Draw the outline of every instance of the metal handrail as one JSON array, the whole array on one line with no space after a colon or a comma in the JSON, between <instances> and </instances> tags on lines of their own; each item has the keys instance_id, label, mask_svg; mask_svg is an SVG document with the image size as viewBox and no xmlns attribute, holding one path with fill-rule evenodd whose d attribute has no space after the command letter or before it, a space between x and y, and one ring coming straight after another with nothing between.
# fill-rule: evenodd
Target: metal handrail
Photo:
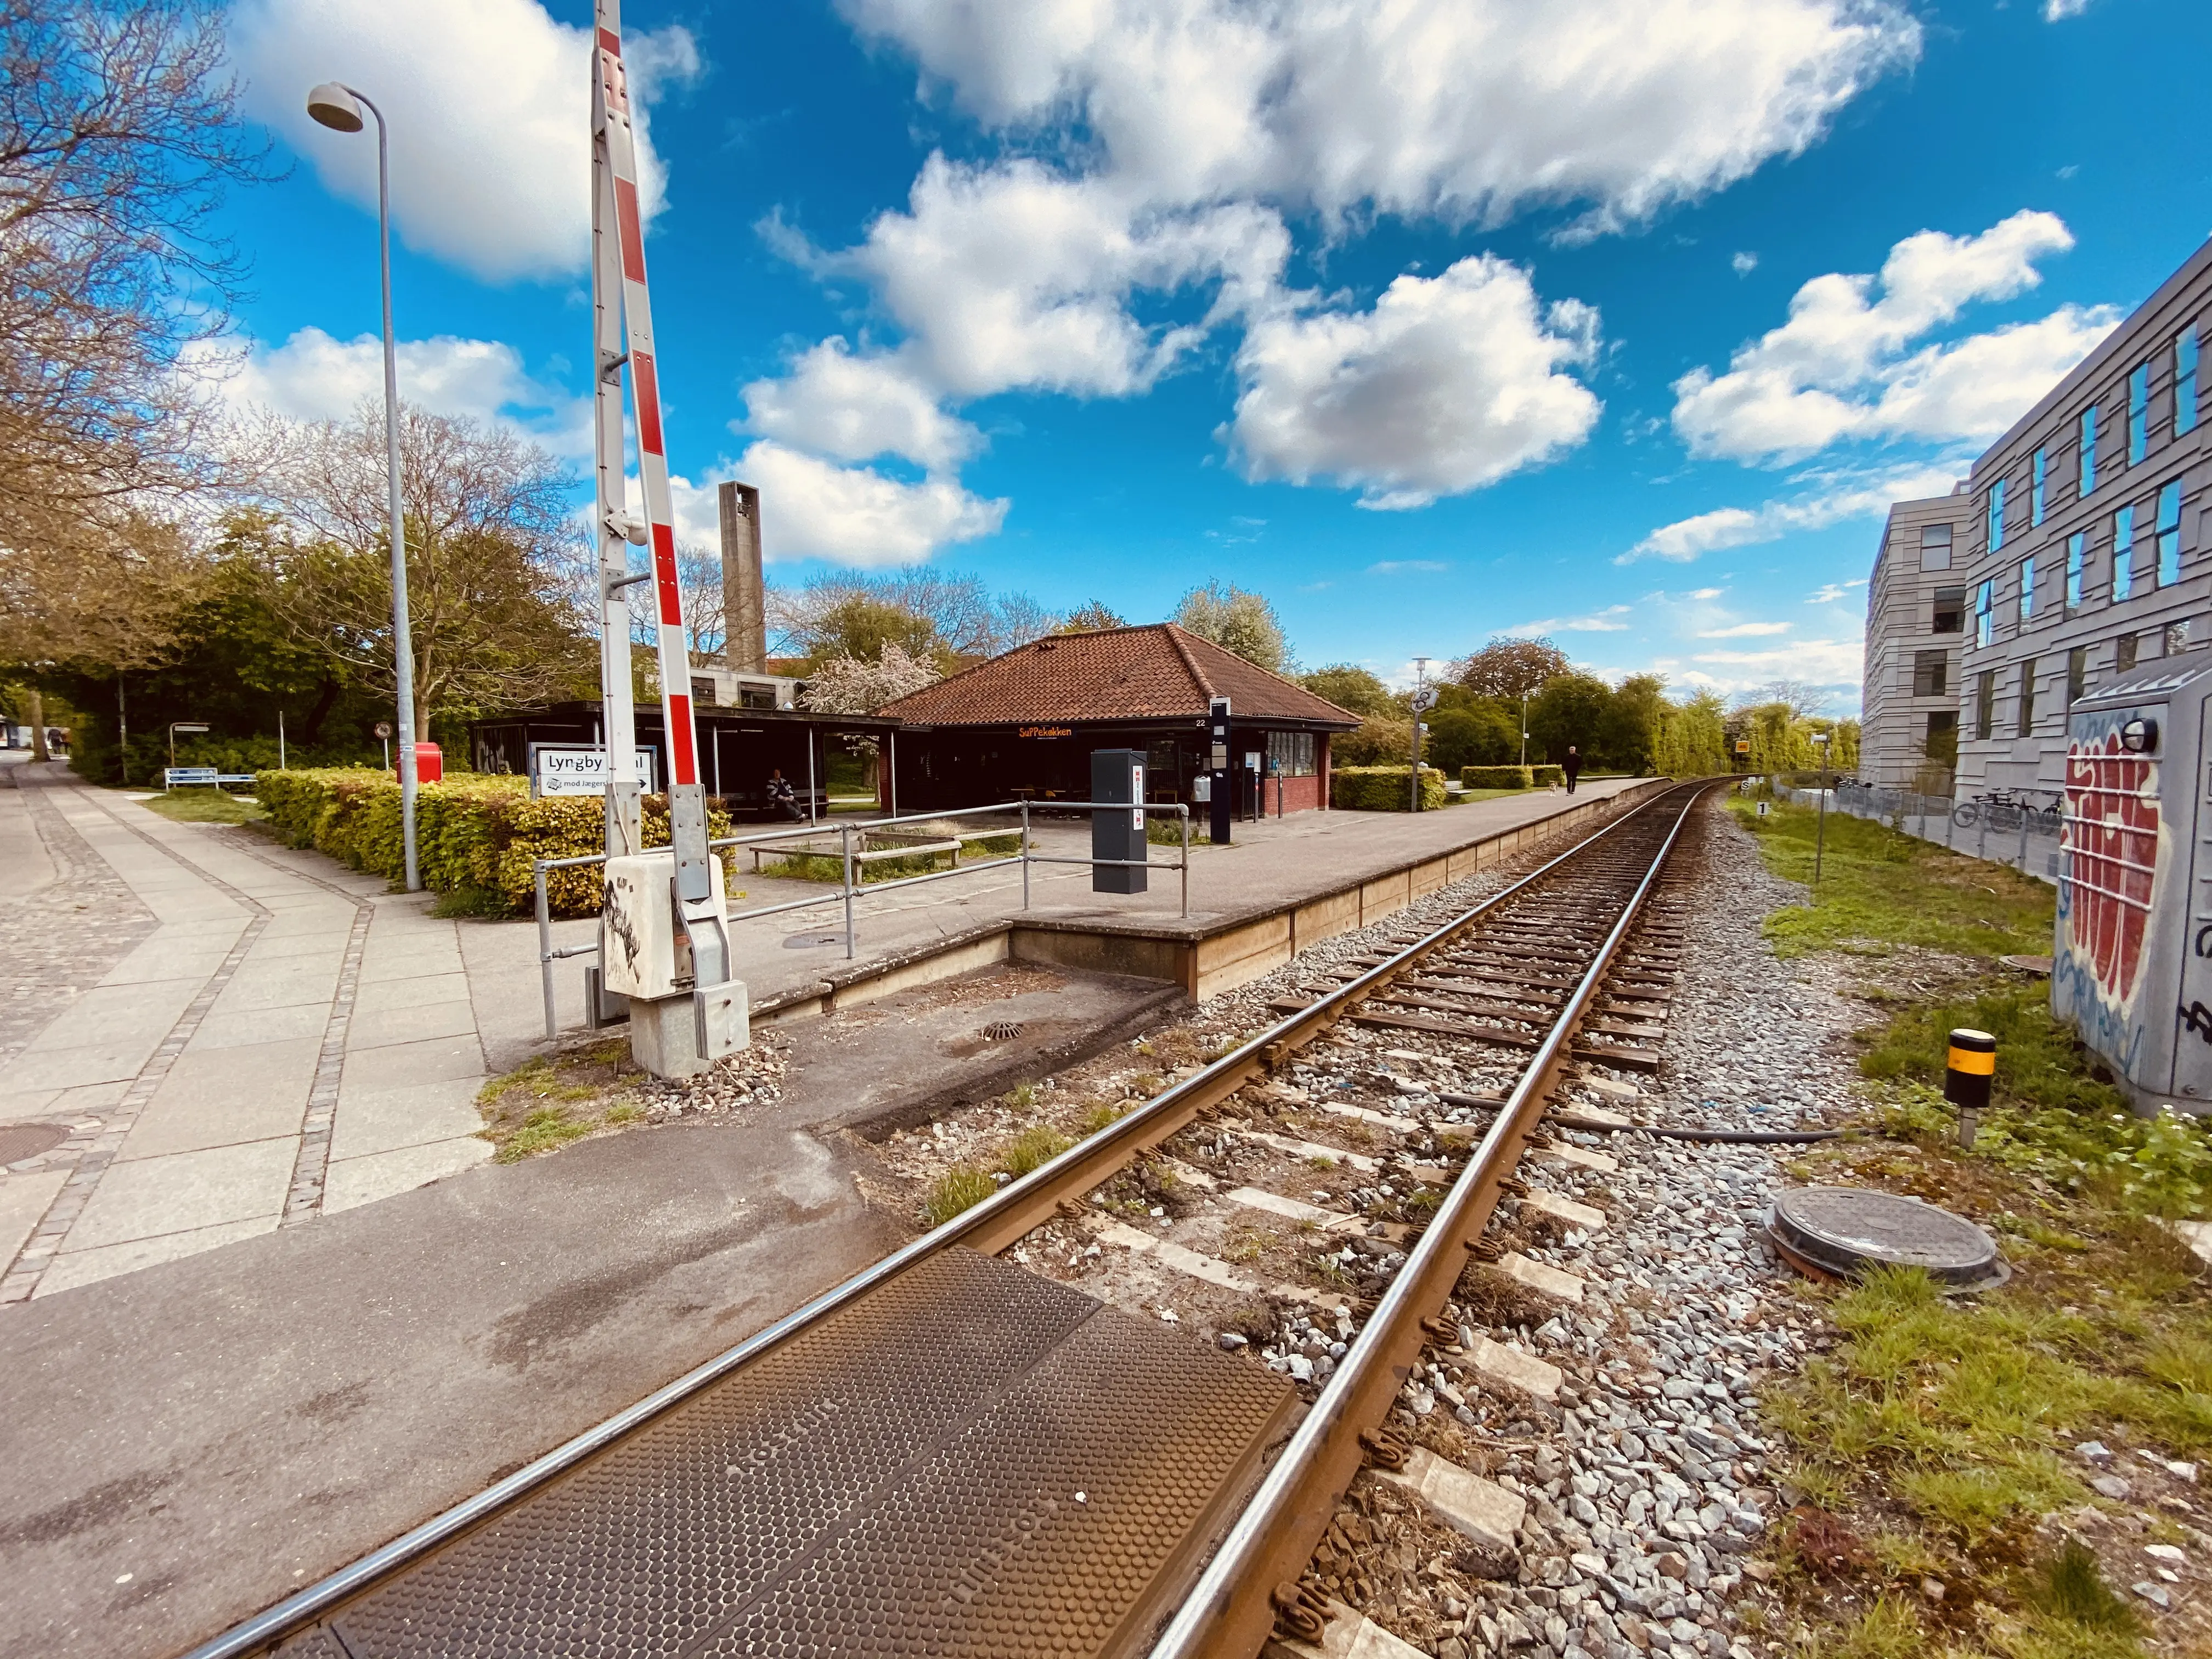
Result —
<instances>
[{"instance_id":1,"label":"metal handrail","mask_svg":"<svg viewBox=\"0 0 2212 1659\"><path fill-rule=\"evenodd\" d=\"M845 958L853 961L857 951L854 901L860 893L882 894L915 885L1020 864L1022 867L1022 910L1031 908L1031 864L1087 865L1091 866L1176 869L1180 878L1180 918L1189 916L1190 808L1184 803L1053 801L1053 811L1137 811L1147 815L1176 816L1181 830L1179 861L1174 865L1153 865L1150 860L1109 860L1045 856L1031 851L1031 802L1022 800L972 807L844 822L836 825L841 837L841 877L836 889L819 896L785 901L727 915L726 921L734 922L836 903L842 904ZM854 884L854 834L890 826L986 815L1018 814L1021 852L949 869L862 885ZM562 947L552 945L548 872L605 864L605 852L533 861L533 894L546 1037L552 1040L559 1030L552 964L561 960L599 954L599 941ZM820 832L817 826L808 830L789 828L709 840L710 850L787 842L796 835Z\"/></svg>"}]
</instances>

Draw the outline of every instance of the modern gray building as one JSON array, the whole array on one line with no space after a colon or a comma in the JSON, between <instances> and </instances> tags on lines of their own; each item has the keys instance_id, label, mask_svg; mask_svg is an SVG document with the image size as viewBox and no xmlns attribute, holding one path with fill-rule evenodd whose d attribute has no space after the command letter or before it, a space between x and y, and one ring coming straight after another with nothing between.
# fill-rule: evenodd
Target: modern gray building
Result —
<instances>
[{"instance_id":1,"label":"modern gray building","mask_svg":"<svg viewBox=\"0 0 2212 1659\"><path fill-rule=\"evenodd\" d=\"M1869 586L1859 777L1876 787L1948 795L1957 750L1959 660L1963 635L1968 499L1963 483L1950 495L1896 503L1891 509Z\"/></svg>"},{"instance_id":2,"label":"modern gray building","mask_svg":"<svg viewBox=\"0 0 2212 1659\"><path fill-rule=\"evenodd\" d=\"M2057 793L2063 785L2069 707L2074 699L2143 663L2212 642L2211 427L2201 415L2200 355L2212 322L2212 243L2206 244L1972 465L1963 495L1939 500L1954 508L1948 576L1963 607L1953 702L1958 728L1957 793L1962 799L2000 789ZM1869 726L1878 697L1886 704L1884 754L1909 740L1923 698L1895 702L1891 690L1904 662L1936 647L1918 605L1883 602L1896 587L1899 526L1929 525L1926 501L1893 508L1869 598L1866 692Z\"/></svg>"}]
</instances>

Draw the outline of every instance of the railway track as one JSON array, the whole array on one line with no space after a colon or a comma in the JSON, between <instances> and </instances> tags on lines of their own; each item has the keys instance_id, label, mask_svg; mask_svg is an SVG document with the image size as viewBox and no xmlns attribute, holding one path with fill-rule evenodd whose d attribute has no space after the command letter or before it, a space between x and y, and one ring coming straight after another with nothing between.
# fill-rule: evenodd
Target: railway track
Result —
<instances>
[{"instance_id":1,"label":"railway track","mask_svg":"<svg viewBox=\"0 0 2212 1659\"><path fill-rule=\"evenodd\" d=\"M1470 1272L1511 1293L1572 1299L1572 1276L1485 1237L1503 1201L1532 1226L1592 1229L1604 1218L1527 1178L1524 1155L1590 1169L1606 1159L1555 1140L1542 1121L1571 1080L1594 1086L1655 1070L1686 900L1667 873L1707 786L1687 784L1652 799L1443 926L1342 962L1306 996L1278 1000L1268 1028L985 1201L634 1407L346 1569L194 1650L191 1659L267 1654L349 1659L417 1654L1143 1653L1163 1659L1344 1645L1326 1565L1344 1556L1337 1504L1364 1466L1430 1502L1467 1536L1510 1547L1514 1499L1401 1437L1412 1395L1454 1395L1439 1357L1509 1396L1557 1386L1543 1363L1445 1319ZM1302 1345L1262 1340L1268 1364L1121 1311L1000 1257L1063 1248L1072 1236L1093 1255L1121 1251L1214 1291L1270 1297ZM1206 1215L1265 1218L1303 1244L1328 1244L1324 1278L1270 1287L1207 1249ZM1294 1082L1310 1044L1396 1042L1384 1106L1313 1097ZM1158 1206L1122 1221L1101 1190L1141 1161L1194 1192L1189 1225ZM1595 1127L1607 1114L1577 1103L1564 1121Z\"/></svg>"}]
</instances>

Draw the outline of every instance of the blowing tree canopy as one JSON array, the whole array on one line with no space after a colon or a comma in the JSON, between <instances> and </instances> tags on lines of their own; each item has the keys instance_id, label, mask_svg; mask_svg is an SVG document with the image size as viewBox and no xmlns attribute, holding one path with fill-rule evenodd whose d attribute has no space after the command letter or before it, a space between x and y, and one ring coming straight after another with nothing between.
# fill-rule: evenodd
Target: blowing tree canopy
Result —
<instances>
[{"instance_id":1,"label":"blowing tree canopy","mask_svg":"<svg viewBox=\"0 0 2212 1659\"><path fill-rule=\"evenodd\" d=\"M552 457L509 430L402 406L401 468L416 702L426 723L434 711L466 707L499 709L586 692L596 682L596 649L574 599L573 572L586 553L569 502L574 480ZM380 406L365 404L351 421L264 428L255 495L281 532L265 544L264 568L270 605L299 641L326 654L347 676L390 694L393 686L385 434Z\"/></svg>"},{"instance_id":2,"label":"blowing tree canopy","mask_svg":"<svg viewBox=\"0 0 2212 1659\"><path fill-rule=\"evenodd\" d=\"M127 7L94 0L0 0L0 655L16 661L134 665L166 648L192 600L198 568L185 538L169 525L179 496L214 479L191 376L194 346L222 329L240 266L210 227L225 185L264 176L264 149L237 122L234 85L222 70L222 13L187 0L152 0Z\"/></svg>"}]
</instances>

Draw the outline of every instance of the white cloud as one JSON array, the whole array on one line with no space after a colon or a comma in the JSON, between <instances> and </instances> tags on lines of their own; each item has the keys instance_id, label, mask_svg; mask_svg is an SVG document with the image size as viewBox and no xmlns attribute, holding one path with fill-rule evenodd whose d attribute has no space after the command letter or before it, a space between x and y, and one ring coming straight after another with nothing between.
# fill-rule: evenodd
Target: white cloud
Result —
<instances>
[{"instance_id":1,"label":"white cloud","mask_svg":"<svg viewBox=\"0 0 2212 1659\"><path fill-rule=\"evenodd\" d=\"M1867 586L1863 578L1838 583L1826 583L1809 595L1804 602L1809 605L1822 605L1834 603L1845 598L1851 589Z\"/></svg>"},{"instance_id":2,"label":"white cloud","mask_svg":"<svg viewBox=\"0 0 2212 1659\"><path fill-rule=\"evenodd\" d=\"M1488 255L1463 259L1435 278L1399 276L1367 313L1279 313L1254 320L1237 360L1243 386L1228 432L1246 477L1307 482L1317 474L1364 490L1363 506L1401 509L1476 489L1581 444L1598 417L1600 401L1563 368L1589 362L1595 353L1596 312L1572 300L1542 309L1523 270Z\"/></svg>"},{"instance_id":3,"label":"white cloud","mask_svg":"<svg viewBox=\"0 0 2212 1659\"><path fill-rule=\"evenodd\" d=\"M933 471L953 468L981 447L981 434L970 424L946 413L897 356L854 356L842 337L831 337L800 355L786 378L757 380L743 389L750 413L742 429L847 461L868 460L884 454L902 456Z\"/></svg>"},{"instance_id":4,"label":"white cloud","mask_svg":"<svg viewBox=\"0 0 2212 1659\"><path fill-rule=\"evenodd\" d=\"M1716 650L1694 653L1694 662L1725 671L1709 682L1722 690L1745 690L1780 677L1824 685L1857 687L1863 664L1863 641L1852 638L1790 641L1787 646L1760 651Z\"/></svg>"},{"instance_id":5,"label":"white cloud","mask_svg":"<svg viewBox=\"0 0 2212 1659\"><path fill-rule=\"evenodd\" d=\"M1497 632L1516 637L1547 634L1559 631L1607 633L1626 631L1630 624L1623 619L1632 613L1632 607L1626 604L1617 604L1583 616L1571 617L1539 618L1516 623Z\"/></svg>"},{"instance_id":6,"label":"white cloud","mask_svg":"<svg viewBox=\"0 0 2212 1659\"><path fill-rule=\"evenodd\" d=\"M1273 212L1246 204L1191 213L1158 211L1124 187L1096 177L1069 177L1026 158L977 168L931 155L913 185L907 211L880 215L859 247L811 260L818 270L861 275L910 337L905 349L920 377L941 394L963 399L1018 387L1115 397L1147 390L1203 332L1202 328L1150 329L1129 314L1126 303L1135 289L1167 292L1219 277L1243 298L1270 292L1288 252L1288 236Z\"/></svg>"},{"instance_id":7,"label":"white cloud","mask_svg":"<svg viewBox=\"0 0 2212 1659\"><path fill-rule=\"evenodd\" d=\"M442 336L398 343L396 372L401 400L440 414L511 426L566 459L589 456L592 442L592 403L531 377L514 348L501 342ZM266 409L294 420L346 420L366 398L381 407L383 391L381 338L367 333L343 342L316 327L296 331L280 346L258 342L233 342L218 360L212 353L201 360L213 373L227 374L219 383L225 400L240 410Z\"/></svg>"},{"instance_id":8,"label":"white cloud","mask_svg":"<svg viewBox=\"0 0 2212 1659\"><path fill-rule=\"evenodd\" d=\"M1674 427L1694 454L1753 462L1800 459L1845 439L1984 440L2002 429L2095 344L2118 318L2111 308L2065 306L2038 322L2013 325L1956 343L1910 349L1914 342L1955 319L1969 302L2011 298L2040 283L2036 261L2072 247L2073 235L2054 214L2022 210L1975 237L1924 231L1895 244L1878 276L1829 273L1804 283L1790 302L1789 321L1735 351L1723 375L1700 367L1675 382Z\"/></svg>"},{"instance_id":9,"label":"white cloud","mask_svg":"<svg viewBox=\"0 0 2212 1659\"><path fill-rule=\"evenodd\" d=\"M2088 9L2091 0L2045 0L2042 14L2046 21L2060 21L2082 15Z\"/></svg>"},{"instance_id":10,"label":"white cloud","mask_svg":"<svg viewBox=\"0 0 2212 1659\"><path fill-rule=\"evenodd\" d=\"M1739 252L1733 255L1730 262L1732 270L1739 276L1746 276L1757 268L1759 262L1759 254L1752 252Z\"/></svg>"},{"instance_id":11,"label":"white cloud","mask_svg":"<svg viewBox=\"0 0 2212 1659\"><path fill-rule=\"evenodd\" d=\"M1138 182L1155 202L1191 204L1247 195L1318 210L1332 221L1371 210L1461 221L1499 220L1531 204L1589 204L1596 226L1631 222L1741 179L1771 157L1796 153L1820 137L1836 112L1875 78L1917 58L1922 31L1904 9L1876 0L1564 0L1537 7L1505 0L1323 0L1299 6L1258 6L1231 0L841 0L841 9L865 32L896 41L987 125L1052 133L1078 129L1102 151L1104 170Z\"/></svg>"},{"instance_id":12,"label":"white cloud","mask_svg":"<svg viewBox=\"0 0 2212 1659\"><path fill-rule=\"evenodd\" d=\"M1392 574L1407 572L1428 573L1441 572L1449 568L1447 562L1430 560L1381 561L1366 568L1366 574Z\"/></svg>"},{"instance_id":13,"label":"white cloud","mask_svg":"<svg viewBox=\"0 0 2212 1659\"><path fill-rule=\"evenodd\" d=\"M1000 528L1010 503L978 497L947 477L908 483L872 469L842 467L769 440L751 444L733 471L763 491L762 532L764 556L783 561L815 557L860 568L917 563L941 547L994 533Z\"/></svg>"},{"instance_id":14,"label":"white cloud","mask_svg":"<svg viewBox=\"0 0 2212 1659\"><path fill-rule=\"evenodd\" d=\"M311 159L327 187L374 212L378 186L374 131L341 136L314 125L304 112L307 89L334 77L358 88L381 107L390 123L393 214L407 244L492 280L558 276L585 265L589 253L589 30L558 23L534 0L473 0L463 6L436 0L241 0L231 14L231 46L246 82L245 107ZM696 78L700 66L695 42L679 25L624 40L639 143L641 204L649 220L665 200L665 173L647 131L647 109L657 88Z\"/></svg>"},{"instance_id":15,"label":"white cloud","mask_svg":"<svg viewBox=\"0 0 2212 1659\"><path fill-rule=\"evenodd\" d=\"M1788 632L1792 625L1783 622L1766 623L1740 623L1725 627L1700 630L1696 636L1702 639L1723 639L1777 635Z\"/></svg>"},{"instance_id":16,"label":"white cloud","mask_svg":"<svg viewBox=\"0 0 2212 1659\"><path fill-rule=\"evenodd\" d=\"M1813 486L1809 493L1794 499L1771 501L1754 509L1731 507L1711 511L1658 527L1613 562L1625 565L1648 557L1686 563L1708 552L1776 540L1793 532L1824 528L1849 520L1884 515L1893 502L1948 494L1961 467L1938 463L1931 465L1911 465L1870 473L1814 472L1802 475L1798 482Z\"/></svg>"}]
</instances>

